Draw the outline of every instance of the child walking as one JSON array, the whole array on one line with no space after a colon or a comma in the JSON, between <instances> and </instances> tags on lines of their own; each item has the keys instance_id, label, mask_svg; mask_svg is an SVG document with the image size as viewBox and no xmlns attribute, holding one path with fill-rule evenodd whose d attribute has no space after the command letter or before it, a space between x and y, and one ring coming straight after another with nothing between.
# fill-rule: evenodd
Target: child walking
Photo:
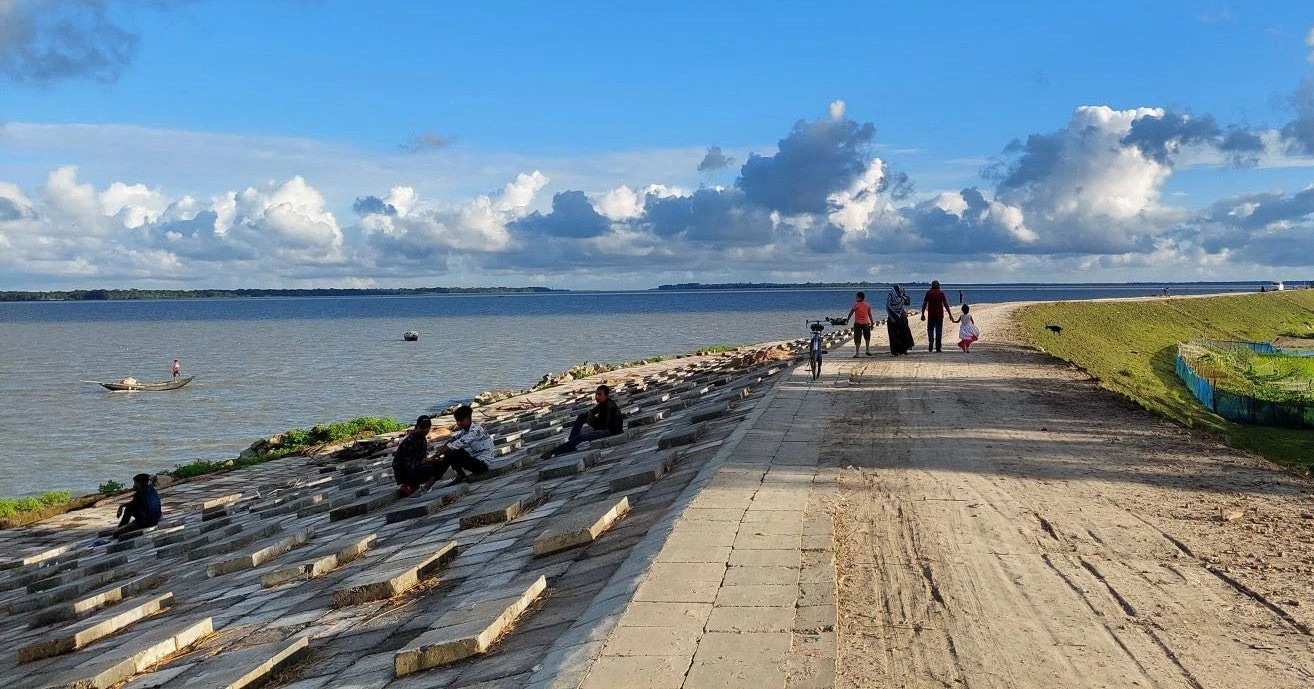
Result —
<instances>
[{"instance_id":1,"label":"child walking","mask_svg":"<svg viewBox=\"0 0 1314 689\"><path fill-rule=\"evenodd\" d=\"M979 329L975 326L973 318L970 313L970 308L968 304L962 304L961 309L962 313L958 321L960 325L959 330L959 341L958 345L963 352L970 352L970 346L979 339Z\"/></svg>"}]
</instances>

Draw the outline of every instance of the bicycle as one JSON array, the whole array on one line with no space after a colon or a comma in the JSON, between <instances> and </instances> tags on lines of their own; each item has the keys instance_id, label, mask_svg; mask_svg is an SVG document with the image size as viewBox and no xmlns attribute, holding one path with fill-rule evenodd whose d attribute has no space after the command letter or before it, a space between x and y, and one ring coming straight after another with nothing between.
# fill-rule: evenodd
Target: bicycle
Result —
<instances>
[{"instance_id":1,"label":"bicycle","mask_svg":"<svg viewBox=\"0 0 1314 689\"><path fill-rule=\"evenodd\" d=\"M834 326L843 326L848 324L848 318L824 317L824 320L804 320L811 332L811 336L808 347L810 367L813 380L817 380L820 375L823 355L827 353L821 335L825 328L825 323Z\"/></svg>"},{"instance_id":2,"label":"bicycle","mask_svg":"<svg viewBox=\"0 0 1314 689\"><path fill-rule=\"evenodd\" d=\"M820 375L823 356L826 352L823 343L821 335L825 328L825 321L817 320L816 321L808 320L804 322L809 328L811 332L811 338L808 346L810 366L813 380L817 380Z\"/></svg>"}]
</instances>

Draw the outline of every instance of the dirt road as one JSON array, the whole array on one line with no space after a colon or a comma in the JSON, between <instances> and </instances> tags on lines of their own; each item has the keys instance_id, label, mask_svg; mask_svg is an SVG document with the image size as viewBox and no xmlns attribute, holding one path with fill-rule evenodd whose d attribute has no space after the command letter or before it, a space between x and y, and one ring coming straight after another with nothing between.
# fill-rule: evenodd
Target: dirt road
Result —
<instances>
[{"instance_id":1,"label":"dirt road","mask_svg":"<svg viewBox=\"0 0 1314 689\"><path fill-rule=\"evenodd\" d=\"M851 395L833 395L845 421L832 427L822 460L844 468L834 511L839 582L839 687L1310 687L1314 685L1314 486L1256 459L1192 435L1120 399L1070 366L1025 348L1008 333L1011 307L982 307L976 318L985 338L966 356L950 345L938 356L925 352L925 333L913 327L920 346L911 356L854 359L849 371Z\"/></svg>"}]
</instances>

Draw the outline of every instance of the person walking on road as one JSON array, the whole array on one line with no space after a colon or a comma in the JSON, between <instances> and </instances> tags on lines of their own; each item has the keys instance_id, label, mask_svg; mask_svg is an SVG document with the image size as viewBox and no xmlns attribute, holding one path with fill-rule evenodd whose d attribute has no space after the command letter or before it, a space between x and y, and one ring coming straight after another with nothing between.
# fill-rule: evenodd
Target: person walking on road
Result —
<instances>
[{"instance_id":1,"label":"person walking on road","mask_svg":"<svg viewBox=\"0 0 1314 689\"><path fill-rule=\"evenodd\" d=\"M853 358L857 358L861 355L859 351L864 341L866 346L866 355L871 357L870 344L873 322L870 304L865 301L865 292L856 292L856 300L847 317L853 318L853 332L855 348Z\"/></svg>"},{"instance_id":2,"label":"person walking on road","mask_svg":"<svg viewBox=\"0 0 1314 689\"><path fill-rule=\"evenodd\" d=\"M970 352L970 346L979 339L980 332L975 324L968 304L962 304L962 313L958 321L960 323L959 334L959 341L958 345L962 351L966 353Z\"/></svg>"},{"instance_id":3,"label":"person walking on road","mask_svg":"<svg viewBox=\"0 0 1314 689\"><path fill-rule=\"evenodd\" d=\"M887 315L886 323L891 355L898 356L906 354L915 345L910 329L906 307L910 301L905 291L898 285L893 285L887 297L886 309Z\"/></svg>"},{"instance_id":4,"label":"person walking on road","mask_svg":"<svg viewBox=\"0 0 1314 689\"><path fill-rule=\"evenodd\" d=\"M921 307L921 320L927 322L928 346L928 352L941 352L943 329L943 319L945 314L949 314L952 321L952 313L948 304L947 297L941 289L939 280L933 280L930 288L925 294Z\"/></svg>"}]
</instances>

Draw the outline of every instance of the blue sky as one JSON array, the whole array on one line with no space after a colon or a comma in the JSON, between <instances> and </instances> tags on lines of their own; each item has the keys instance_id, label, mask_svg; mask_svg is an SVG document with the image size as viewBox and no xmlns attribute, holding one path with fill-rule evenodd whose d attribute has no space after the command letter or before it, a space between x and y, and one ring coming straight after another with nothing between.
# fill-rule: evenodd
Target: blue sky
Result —
<instances>
[{"instance_id":1,"label":"blue sky","mask_svg":"<svg viewBox=\"0 0 1314 689\"><path fill-rule=\"evenodd\" d=\"M1314 55L1314 8L1295 3L1132 2L1034 3L754 3L751 8L707 3L482 3L459 7L427 2L8 0L0 13L0 288L545 284L557 287L645 287L675 281L947 278L951 280L1292 278L1314 275L1314 204L1309 193L1314 136ZM731 163L699 172L714 144ZM1247 142L1240 165L1227 141Z\"/></svg>"}]
</instances>

